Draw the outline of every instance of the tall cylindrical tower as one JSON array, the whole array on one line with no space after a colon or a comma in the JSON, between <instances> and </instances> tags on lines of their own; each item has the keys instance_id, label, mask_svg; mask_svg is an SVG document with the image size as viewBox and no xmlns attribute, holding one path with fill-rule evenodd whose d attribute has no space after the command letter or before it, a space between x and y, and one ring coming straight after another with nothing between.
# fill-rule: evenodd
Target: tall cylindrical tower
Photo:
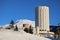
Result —
<instances>
[{"instance_id":1,"label":"tall cylindrical tower","mask_svg":"<svg viewBox=\"0 0 60 40\"><path fill-rule=\"evenodd\" d=\"M49 27L49 7L45 6L40 6L36 7L36 12L35 10L36 14L35 13L36 18L35 23L36 27L39 27L41 31L49 31L50 30Z\"/></svg>"}]
</instances>

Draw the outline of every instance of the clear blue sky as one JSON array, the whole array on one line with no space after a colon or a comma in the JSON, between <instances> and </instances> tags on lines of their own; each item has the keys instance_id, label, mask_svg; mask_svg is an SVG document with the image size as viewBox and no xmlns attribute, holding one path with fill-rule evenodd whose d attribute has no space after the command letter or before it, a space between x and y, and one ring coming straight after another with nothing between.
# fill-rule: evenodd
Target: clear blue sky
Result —
<instances>
[{"instance_id":1,"label":"clear blue sky","mask_svg":"<svg viewBox=\"0 0 60 40\"><path fill-rule=\"evenodd\" d=\"M35 8L36 6L40 6L44 5L49 7L50 9L50 25L55 25L59 23L60 21L60 0L0 0L0 25L11 23L10 22L12 18L14 21L21 19L24 19L35 20Z\"/></svg>"}]
</instances>

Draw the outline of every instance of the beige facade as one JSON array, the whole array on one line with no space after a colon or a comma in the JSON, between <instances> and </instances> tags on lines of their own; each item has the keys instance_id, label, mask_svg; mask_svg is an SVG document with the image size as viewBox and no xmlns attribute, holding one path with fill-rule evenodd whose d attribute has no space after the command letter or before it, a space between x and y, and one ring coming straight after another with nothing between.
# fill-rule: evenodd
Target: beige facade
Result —
<instances>
[{"instance_id":1,"label":"beige facade","mask_svg":"<svg viewBox=\"0 0 60 40\"><path fill-rule=\"evenodd\" d=\"M49 26L49 8L46 6L39 6L37 7L36 8L36 16L35 14L36 18L36 23L35 21L36 28L38 26L39 27L41 31L50 31Z\"/></svg>"},{"instance_id":2,"label":"beige facade","mask_svg":"<svg viewBox=\"0 0 60 40\"><path fill-rule=\"evenodd\" d=\"M23 29L28 28L29 30L30 25L28 24L23 24Z\"/></svg>"}]
</instances>

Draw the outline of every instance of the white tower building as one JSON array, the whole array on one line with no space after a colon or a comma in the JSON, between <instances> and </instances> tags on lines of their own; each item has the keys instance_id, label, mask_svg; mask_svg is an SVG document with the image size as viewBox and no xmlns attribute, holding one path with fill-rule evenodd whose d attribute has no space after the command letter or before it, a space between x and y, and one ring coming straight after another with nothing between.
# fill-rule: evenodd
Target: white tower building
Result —
<instances>
[{"instance_id":1,"label":"white tower building","mask_svg":"<svg viewBox=\"0 0 60 40\"><path fill-rule=\"evenodd\" d=\"M49 26L49 7L45 6L40 6L36 7L36 12L35 17L36 15L36 21L35 19L36 22L35 23L36 27L39 27L40 31L50 31Z\"/></svg>"}]
</instances>

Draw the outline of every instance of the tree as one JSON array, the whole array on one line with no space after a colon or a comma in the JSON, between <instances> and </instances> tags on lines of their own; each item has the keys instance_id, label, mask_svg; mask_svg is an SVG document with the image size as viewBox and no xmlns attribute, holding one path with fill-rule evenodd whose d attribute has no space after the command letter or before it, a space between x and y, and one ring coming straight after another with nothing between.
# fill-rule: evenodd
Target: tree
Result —
<instances>
[{"instance_id":1,"label":"tree","mask_svg":"<svg viewBox=\"0 0 60 40\"><path fill-rule=\"evenodd\" d=\"M12 25L14 25L14 21L12 19L10 23Z\"/></svg>"},{"instance_id":2,"label":"tree","mask_svg":"<svg viewBox=\"0 0 60 40\"><path fill-rule=\"evenodd\" d=\"M60 26L60 23L56 24L59 26Z\"/></svg>"},{"instance_id":3,"label":"tree","mask_svg":"<svg viewBox=\"0 0 60 40\"><path fill-rule=\"evenodd\" d=\"M10 23L10 28L14 28L14 21L12 19Z\"/></svg>"},{"instance_id":4,"label":"tree","mask_svg":"<svg viewBox=\"0 0 60 40\"><path fill-rule=\"evenodd\" d=\"M14 31L18 31L18 28L16 24Z\"/></svg>"},{"instance_id":5,"label":"tree","mask_svg":"<svg viewBox=\"0 0 60 40\"><path fill-rule=\"evenodd\" d=\"M33 30L31 26L29 28L29 33L31 33L32 35L33 31L32 33Z\"/></svg>"}]
</instances>

